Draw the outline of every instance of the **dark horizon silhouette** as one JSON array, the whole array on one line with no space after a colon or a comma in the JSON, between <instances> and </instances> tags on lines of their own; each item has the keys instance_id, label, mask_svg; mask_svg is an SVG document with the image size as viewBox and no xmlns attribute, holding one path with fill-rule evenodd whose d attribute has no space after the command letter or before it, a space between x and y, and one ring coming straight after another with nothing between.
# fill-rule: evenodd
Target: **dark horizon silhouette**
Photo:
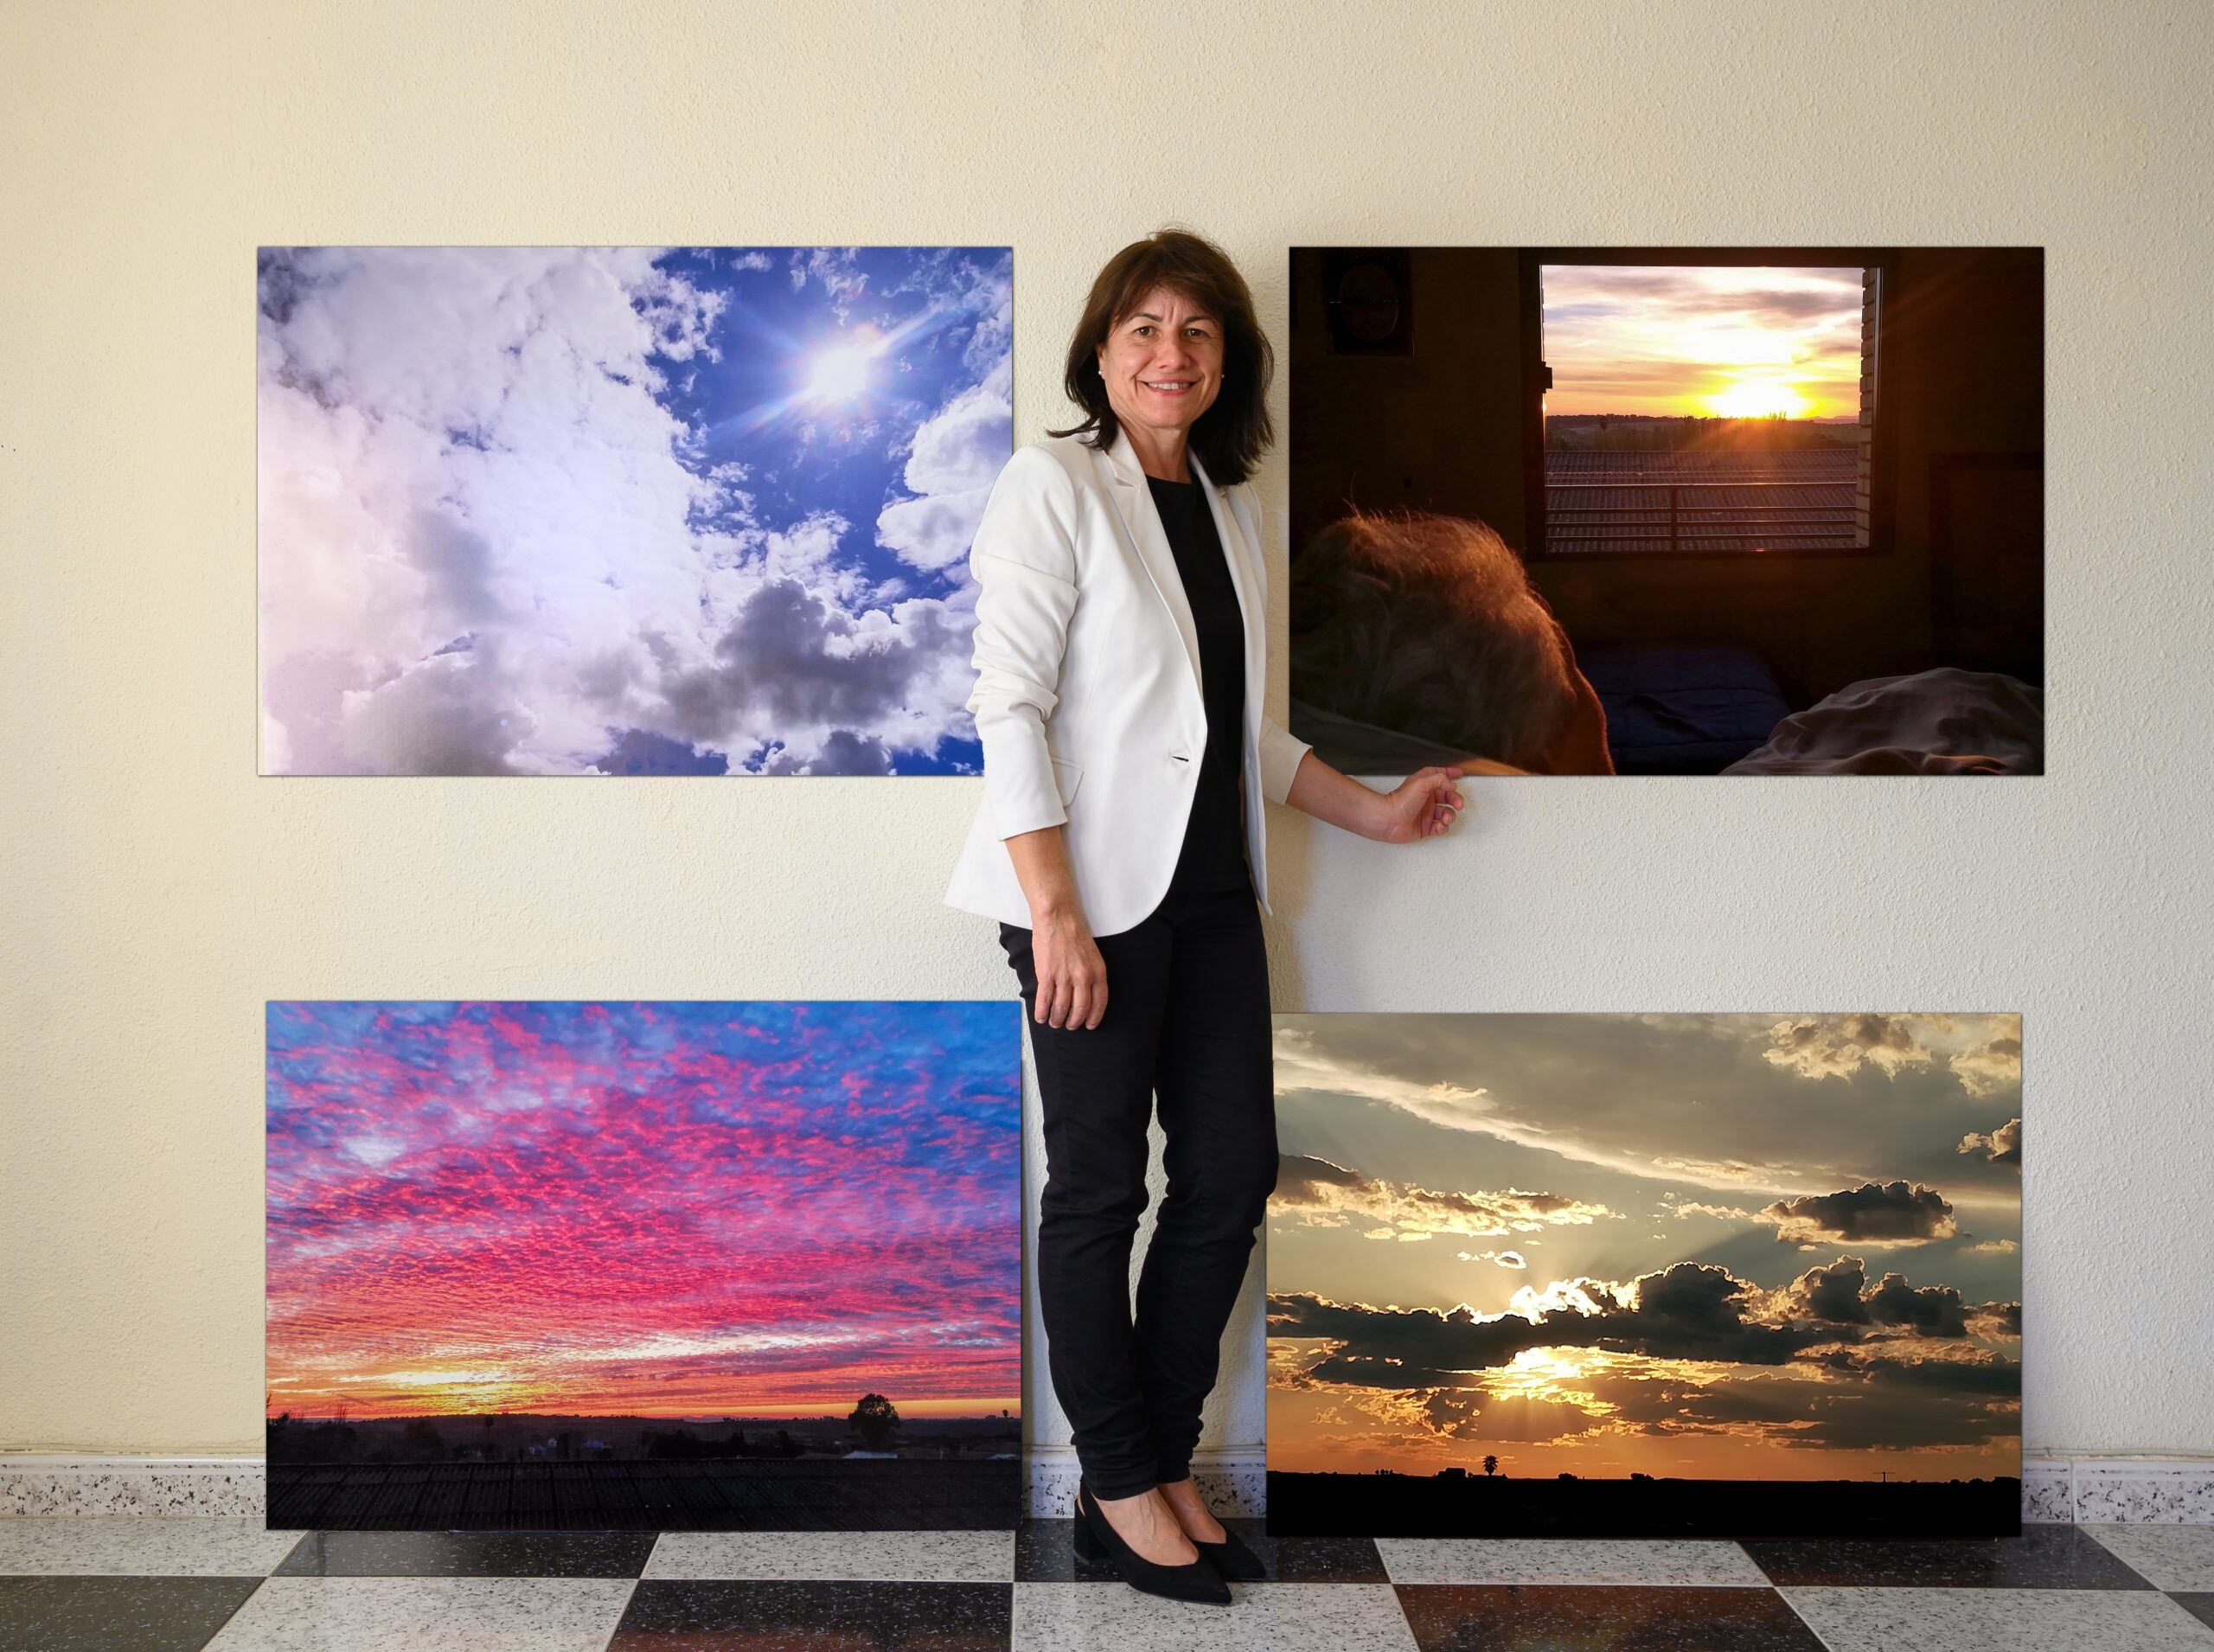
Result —
<instances>
[{"instance_id":1,"label":"dark horizon silhouette","mask_svg":"<svg viewBox=\"0 0 2214 1652\"><path fill-rule=\"evenodd\" d=\"M2014 1476L1946 1480L1699 1480L1633 1473L1624 1477L1585 1477L1569 1473L1524 1478L1449 1468L1428 1476L1383 1470L1363 1473L1267 1473L1268 1529L1273 1535L1392 1537L1560 1536L1611 1538L1801 1538L1989 1536L2019 1534L2021 1482Z\"/></svg>"},{"instance_id":2,"label":"dark horizon silhouette","mask_svg":"<svg viewBox=\"0 0 2214 1652\"><path fill-rule=\"evenodd\" d=\"M1020 1419L1009 1407L990 1416L903 1418L885 1394L871 1390L844 1417L678 1418L528 1413L349 1419L271 1418L267 1525L273 1529L415 1530L419 1529L1000 1529L1019 1520L1022 1472Z\"/></svg>"}]
</instances>

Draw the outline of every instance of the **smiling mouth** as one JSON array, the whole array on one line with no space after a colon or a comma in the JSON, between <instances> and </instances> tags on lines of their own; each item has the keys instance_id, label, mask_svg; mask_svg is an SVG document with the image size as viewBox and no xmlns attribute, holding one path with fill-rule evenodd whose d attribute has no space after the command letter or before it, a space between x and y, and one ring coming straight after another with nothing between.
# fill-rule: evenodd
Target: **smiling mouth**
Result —
<instances>
[{"instance_id":1,"label":"smiling mouth","mask_svg":"<svg viewBox=\"0 0 2214 1652\"><path fill-rule=\"evenodd\" d=\"M1197 381L1140 381L1142 387L1158 394L1181 394L1193 387Z\"/></svg>"}]
</instances>

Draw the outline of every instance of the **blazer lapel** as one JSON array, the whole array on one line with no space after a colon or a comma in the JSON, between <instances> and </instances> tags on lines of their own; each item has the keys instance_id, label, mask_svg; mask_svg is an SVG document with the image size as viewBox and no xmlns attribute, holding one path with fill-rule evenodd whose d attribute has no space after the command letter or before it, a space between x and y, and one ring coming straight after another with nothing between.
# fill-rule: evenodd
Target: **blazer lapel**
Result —
<instances>
[{"instance_id":1,"label":"blazer lapel","mask_svg":"<svg viewBox=\"0 0 2214 1652\"><path fill-rule=\"evenodd\" d=\"M1179 632L1195 682L1201 678L1195 626L1170 544L1128 434L1118 429L1116 439L1104 455L1111 476L1111 494L1126 531ZM1241 583L1239 592L1243 602L1245 590ZM1235 578L1237 559L1232 560Z\"/></svg>"},{"instance_id":2,"label":"blazer lapel","mask_svg":"<svg viewBox=\"0 0 2214 1652\"><path fill-rule=\"evenodd\" d=\"M1257 566L1258 547L1247 544L1234 512L1208 477L1195 454L1187 454L1187 461L1209 503L1239 604L1244 629L1247 720L1252 723L1265 689L1264 636L1267 621L1254 571Z\"/></svg>"}]
</instances>

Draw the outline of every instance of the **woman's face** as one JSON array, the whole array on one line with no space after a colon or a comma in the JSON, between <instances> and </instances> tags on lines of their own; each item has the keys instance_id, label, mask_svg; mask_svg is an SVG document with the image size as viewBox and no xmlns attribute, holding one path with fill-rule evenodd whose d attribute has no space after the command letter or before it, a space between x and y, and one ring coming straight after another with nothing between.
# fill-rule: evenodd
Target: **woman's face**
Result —
<instances>
[{"instance_id":1,"label":"woman's face","mask_svg":"<svg viewBox=\"0 0 2214 1652\"><path fill-rule=\"evenodd\" d=\"M1141 297L1131 312L1117 323L1097 351L1097 362L1112 409L1123 425L1148 430L1157 435L1182 437L1213 402L1221 387L1224 350L1221 329L1217 320L1169 289L1157 288Z\"/></svg>"}]
</instances>

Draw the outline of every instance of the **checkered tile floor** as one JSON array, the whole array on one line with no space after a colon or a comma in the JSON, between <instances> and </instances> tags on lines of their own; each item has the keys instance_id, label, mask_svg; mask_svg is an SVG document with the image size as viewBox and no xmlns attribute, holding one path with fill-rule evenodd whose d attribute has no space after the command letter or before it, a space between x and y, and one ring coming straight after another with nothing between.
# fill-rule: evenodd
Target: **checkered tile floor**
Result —
<instances>
[{"instance_id":1,"label":"checkered tile floor","mask_svg":"<svg viewBox=\"0 0 2214 1652\"><path fill-rule=\"evenodd\" d=\"M1033 1521L1014 1534L266 1533L254 1519L0 1519L0 1649L9 1652L643 1652L643 1649L1081 1649L1083 1652L1328 1649L1328 1652L1573 1649L1577 1651L1960 1649L1964 1652L2164 1652L2214 1649L2214 1526L2032 1526L2016 1540L1907 1543L1269 1540L1256 1521L1233 1522L1270 1566L1270 1581L1238 1585L1230 1608L1186 1606L1143 1597L1073 1558L1069 1521Z\"/></svg>"}]
</instances>

